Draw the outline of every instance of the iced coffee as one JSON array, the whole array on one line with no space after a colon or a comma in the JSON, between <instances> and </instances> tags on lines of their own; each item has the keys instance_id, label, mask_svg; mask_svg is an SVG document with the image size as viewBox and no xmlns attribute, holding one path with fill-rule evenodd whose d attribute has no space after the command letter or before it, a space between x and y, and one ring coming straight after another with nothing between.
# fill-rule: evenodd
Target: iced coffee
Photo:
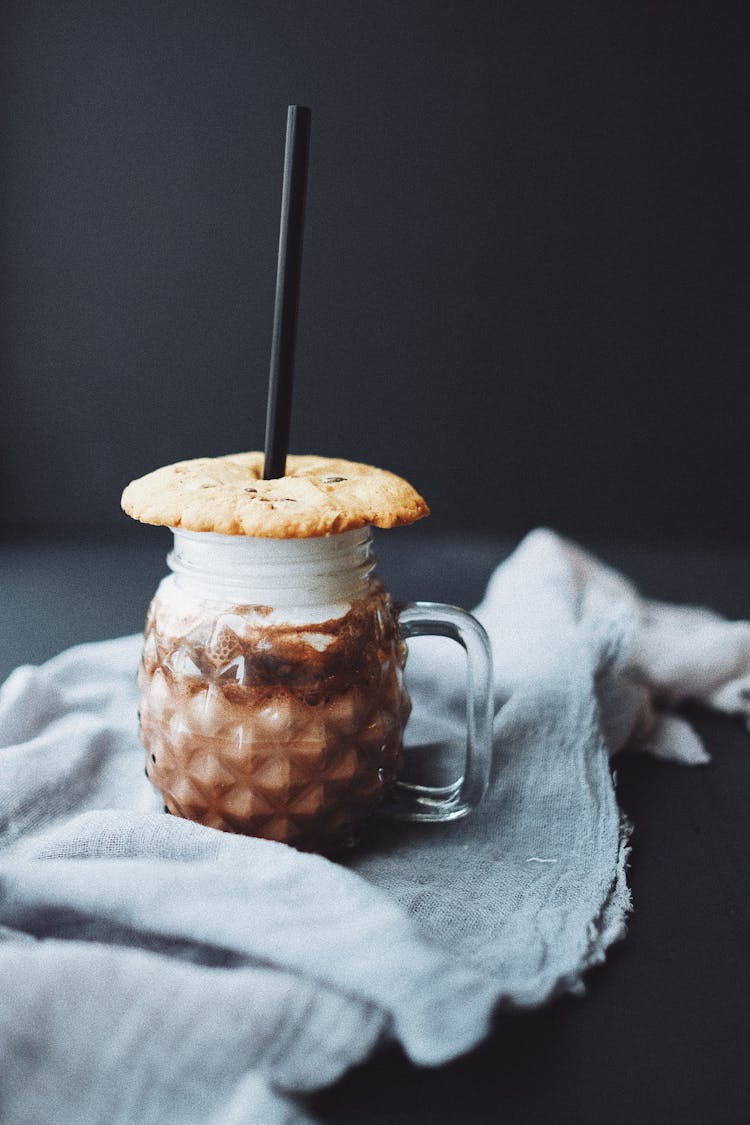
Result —
<instances>
[{"instance_id":1,"label":"iced coffee","mask_svg":"<svg viewBox=\"0 0 750 1125\"><path fill-rule=\"evenodd\" d=\"M406 652L389 594L373 575L369 531L356 531L321 540L234 542L217 536L201 542L196 533L176 532L170 564L174 573L162 583L149 609L140 676L140 729L147 752L147 775L162 793L167 811L214 827L323 850L354 836L358 825L382 799L400 770L401 735L411 707L402 680Z\"/></svg>"}]
</instances>

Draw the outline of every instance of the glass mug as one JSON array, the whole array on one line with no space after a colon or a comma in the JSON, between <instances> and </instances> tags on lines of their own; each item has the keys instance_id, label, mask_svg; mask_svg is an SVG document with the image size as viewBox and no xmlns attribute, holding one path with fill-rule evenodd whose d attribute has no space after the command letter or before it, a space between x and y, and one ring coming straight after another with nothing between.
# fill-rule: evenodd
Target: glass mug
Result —
<instances>
[{"instance_id":1,"label":"glass mug","mask_svg":"<svg viewBox=\"0 0 750 1125\"><path fill-rule=\"evenodd\" d=\"M323 538L265 539L174 529L174 548L166 560L172 573L162 580L149 608L139 677L141 738L147 750L147 776L163 794L165 811L217 828L289 843L301 849L328 852L355 841L362 823L376 810L401 819L445 822L463 817L481 800L487 785L491 760L492 688L491 654L486 632L471 615L454 607L421 602L397 607L376 575L371 532L368 527ZM454 638L467 651L467 753L462 777L440 788L399 781L403 758L402 734L411 709L403 678L407 638L427 634Z\"/></svg>"}]
</instances>

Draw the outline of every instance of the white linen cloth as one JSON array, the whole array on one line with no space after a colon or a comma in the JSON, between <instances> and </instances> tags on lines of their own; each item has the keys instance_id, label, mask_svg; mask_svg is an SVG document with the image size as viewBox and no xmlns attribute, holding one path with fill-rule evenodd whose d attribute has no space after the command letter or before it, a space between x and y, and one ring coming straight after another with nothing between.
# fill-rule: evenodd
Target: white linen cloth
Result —
<instances>
[{"instance_id":1,"label":"white linen cloth","mask_svg":"<svg viewBox=\"0 0 750 1125\"><path fill-rule=\"evenodd\" d=\"M135 678L141 638L131 637L76 647L41 666L17 668L0 690L0 1116L4 1123L205 1123L239 1125L312 1120L300 1096L334 1081L388 1038L397 1040L417 1064L438 1065L466 1051L487 1035L497 1006L538 1006L561 991L580 991L582 974L622 935L630 903L625 877L628 833L616 804L609 758L626 744L693 765L708 759L696 735L670 708L688 697L728 712L750 712L750 624L725 622L712 613L644 601L625 579L549 531L536 531L495 571L478 612L493 642L497 704L493 776L486 802L465 822L436 826L381 824L344 865L297 852L283 845L228 835L162 814L160 800L144 777L137 731ZM460 722L454 708L465 673L441 642L418 642L409 661L415 711L412 740L442 740Z\"/></svg>"}]
</instances>

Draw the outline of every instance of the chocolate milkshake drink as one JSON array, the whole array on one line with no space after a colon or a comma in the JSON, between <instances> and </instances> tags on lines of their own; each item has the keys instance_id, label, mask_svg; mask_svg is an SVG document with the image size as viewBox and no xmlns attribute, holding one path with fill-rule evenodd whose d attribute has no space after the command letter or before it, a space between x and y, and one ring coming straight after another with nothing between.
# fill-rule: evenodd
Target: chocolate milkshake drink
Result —
<instances>
[{"instance_id":1,"label":"chocolate milkshake drink","mask_svg":"<svg viewBox=\"0 0 750 1125\"><path fill-rule=\"evenodd\" d=\"M398 610L374 571L371 525L393 527L429 514L425 502L404 480L366 465L315 457L288 457L286 477L262 481L263 454L242 454L170 465L132 483L123 494L123 508L136 519L172 526L175 546L168 559L171 574L162 581L149 609L139 678L141 738L146 748L148 778L162 792L166 811L220 829L268 838L307 849L329 851L355 839L363 822L379 807L413 819L446 820L462 816L482 795L489 764L490 684L489 651L481 627L464 611L422 604ZM407 636L428 631L452 636L467 648L471 683L468 717L469 737L466 774L439 791L413 785L408 792L398 778L402 762L402 734L411 708L403 679ZM390 799L400 786L399 803Z\"/></svg>"}]
</instances>

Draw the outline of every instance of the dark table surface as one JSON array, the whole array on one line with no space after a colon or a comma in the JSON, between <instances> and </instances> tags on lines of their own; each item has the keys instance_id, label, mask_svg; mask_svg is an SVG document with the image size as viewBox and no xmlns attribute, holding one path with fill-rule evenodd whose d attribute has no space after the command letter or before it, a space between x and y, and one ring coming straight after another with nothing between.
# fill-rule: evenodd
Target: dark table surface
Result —
<instances>
[{"instance_id":1,"label":"dark table surface","mask_svg":"<svg viewBox=\"0 0 750 1125\"><path fill-rule=\"evenodd\" d=\"M413 1067L396 1048L389 1048L310 1101L313 1114L328 1125L472 1122L552 1123L745 1122L750 1118L750 737L743 724L693 708L687 712L713 755L712 765L690 770L635 755L623 756L618 765L619 799L635 826L630 874L634 905L626 939L612 948L604 964L588 974L586 996L564 998L538 1011L498 1015L492 1037L470 1054L434 1071ZM149 598L163 572L169 533L136 526L119 535L72 534L43 538L8 537L0 546L0 680L18 663L42 661L71 644L140 630ZM513 545L507 540L431 534L418 527L378 536L379 571L397 597L450 601L470 607L479 600L488 576ZM732 617L750 617L750 551L589 543L601 556L627 573L649 596L707 605Z\"/></svg>"}]
</instances>

